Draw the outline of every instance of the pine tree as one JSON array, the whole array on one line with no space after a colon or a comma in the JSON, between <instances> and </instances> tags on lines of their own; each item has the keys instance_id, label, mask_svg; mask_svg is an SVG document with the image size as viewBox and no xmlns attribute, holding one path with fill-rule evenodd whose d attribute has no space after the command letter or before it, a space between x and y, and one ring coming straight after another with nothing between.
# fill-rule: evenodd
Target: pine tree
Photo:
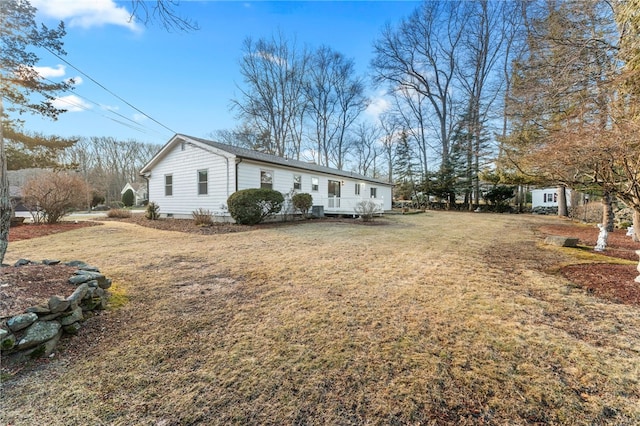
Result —
<instances>
[{"instance_id":1,"label":"pine tree","mask_svg":"<svg viewBox=\"0 0 640 426\"><path fill-rule=\"evenodd\" d=\"M25 0L3 0L0 4L0 73L0 90L2 94L0 101L0 161L1 165L0 190L0 263L4 258L8 243L8 233L12 210L9 194L9 187L7 175L7 150L5 146L5 138L16 142L22 138L29 139L21 129L24 122L9 119L8 113L13 112L18 114L31 113L54 119L64 111L55 107L52 102L54 95L59 92L71 88L67 82L55 83L42 79L34 68L39 59L33 49L40 48L49 50L61 55L65 54L62 41L66 30L61 22L56 29L50 29L43 25L38 27L35 21L36 9ZM41 99L32 99L38 95ZM4 102L8 103L5 111Z\"/></svg>"}]
</instances>

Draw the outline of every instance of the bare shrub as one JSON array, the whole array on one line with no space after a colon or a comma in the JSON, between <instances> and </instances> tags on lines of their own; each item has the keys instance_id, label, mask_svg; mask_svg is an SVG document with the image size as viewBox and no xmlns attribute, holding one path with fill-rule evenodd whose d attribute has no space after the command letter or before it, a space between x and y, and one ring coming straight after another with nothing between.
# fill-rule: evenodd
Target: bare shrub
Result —
<instances>
[{"instance_id":1,"label":"bare shrub","mask_svg":"<svg viewBox=\"0 0 640 426\"><path fill-rule=\"evenodd\" d=\"M112 218L130 218L131 214L130 210L129 210L114 208L115 209L110 209L107 213L107 217Z\"/></svg>"},{"instance_id":2,"label":"bare shrub","mask_svg":"<svg viewBox=\"0 0 640 426\"><path fill-rule=\"evenodd\" d=\"M367 222L372 221L375 215L383 212L378 204L371 200L365 200L357 203L354 209L355 213L360 216L363 221Z\"/></svg>"},{"instance_id":3,"label":"bare shrub","mask_svg":"<svg viewBox=\"0 0 640 426\"><path fill-rule=\"evenodd\" d=\"M145 217L150 220L155 220L159 219L160 215L160 207L157 203L153 202L149 202L147 206L145 213Z\"/></svg>"},{"instance_id":4,"label":"bare shrub","mask_svg":"<svg viewBox=\"0 0 640 426\"><path fill-rule=\"evenodd\" d=\"M308 213L311 208L313 203L313 199L311 195L307 193L299 193L292 196L291 200L295 209L301 213L306 218Z\"/></svg>"},{"instance_id":5,"label":"bare shrub","mask_svg":"<svg viewBox=\"0 0 640 426\"><path fill-rule=\"evenodd\" d=\"M65 215L76 209L88 206L91 192L89 186L83 178L77 175L62 172L56 173L50 172L41 174L28 180L22 188L25 206L29 209L35 223L41 223L45 222L51 224L59 222Z\"/></svg>"},{"instance_id":6,"label":"bare shrub","mask_svg":"<svg viewBox=\"0 0 640 426\"><path fill-rule=\"evenodd\" d=\"M211 211L207 209L200 208L192 212L192 216L194 220L194 224L197 226L209 226L213 225L213 215Z\"/></svg>"}]
</instances>

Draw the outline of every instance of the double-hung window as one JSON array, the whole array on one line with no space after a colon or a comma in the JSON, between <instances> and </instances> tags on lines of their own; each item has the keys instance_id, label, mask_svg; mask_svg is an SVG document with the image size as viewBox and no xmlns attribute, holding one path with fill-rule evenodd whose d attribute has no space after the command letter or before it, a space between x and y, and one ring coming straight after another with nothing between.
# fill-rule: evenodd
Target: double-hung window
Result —
<instances>
[{"instance_id":1,"label":"double-hung window","mask_svg":"<svg viewBox=\"0 0 640 426\"><path fill-rule=\"evenodd\" d=\"M361 193L361 184L359 183L355 183L355 195L359 196Z\"/></svg>"},{"instance_id":2,"label":"double-hung window","mask_svg":"<svg viewBox=\"0 0 640 426\"><path fill-rule=\"evenodd\" d=\"M296 190L301 190L302 188L302 176L297 174L294 174L293 177L293 189Z\"/></svg>"},{"instance_id":3,"label":"double-hung window","mask_svg":"<svg viewBox=\"0 0 640 426\"><path fill-rule=\"evenodd\" d=\"M172 196L173 194L173 182L172 175L168 174L164 176L165 182L165 196Z\"/></svg>"},{"instance_id":4,"label":"double-hung window","mask_svg":"<svg viewBox=\"0 0 640 426\"><path fill-rule=\"evenodd\" d=\"M273 171L267 170L261 170L260 175L260 187L264 189L273 189Z\"/></svg>"},{"instance_id":5,"label":"double-hung window","mask_svg":"<svg viewBox=\"0 0 640 426\"><path fill-rule=\"evenodd\" d=\"M197 174L198 184L198 195L207 195L208 193L208 170L204 169L206 170L198 170Z\"/></svg>"},{"instance_id":6,"label":"double-hung window","mask_svg":"<svg viewBox=\"0 0 640 426\"><path fill-rule=\"evenodd\" d=\"M373 187L371 188L370 189L370 198L376 198L377 196L377 188Z\"/></svg>"},{"instance_id":7,"label":"double-hung window","mask_svg":"<svg viewBox=\"0 0 640 426\"><path fill-rule=\"evenodd\" d=\"M311 180L311 187L312 191L318 191L319 189L319 178L315 177L312 177Z\"/></svg>"}]
</instances>

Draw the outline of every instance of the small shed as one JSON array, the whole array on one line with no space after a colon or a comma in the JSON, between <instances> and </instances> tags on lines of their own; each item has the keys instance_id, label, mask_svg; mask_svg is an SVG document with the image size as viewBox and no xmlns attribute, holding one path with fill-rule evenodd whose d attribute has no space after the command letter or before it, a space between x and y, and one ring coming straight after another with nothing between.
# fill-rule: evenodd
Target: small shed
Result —
<instances>
[{"instance_id":1,"label":"small shed","mask_svg":"<svg viewBox=\"0 0 640 426\"><path fill-rule=\"evenodd\" d=\"M558 207L558 188L554 187L535 189L531 191L532 195L532 208L534 209L537 207ZM565 188L567 200L571 200L571 189Z\"/></svg>"}]
</instances>

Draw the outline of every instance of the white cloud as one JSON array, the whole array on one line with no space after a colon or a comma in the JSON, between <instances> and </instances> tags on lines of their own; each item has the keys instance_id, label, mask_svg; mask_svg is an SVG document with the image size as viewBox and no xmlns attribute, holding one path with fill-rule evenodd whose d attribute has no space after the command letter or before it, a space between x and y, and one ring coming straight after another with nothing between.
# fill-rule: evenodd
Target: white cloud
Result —
<instances>
[{"instance_id":1,"label":"white cloud","mask_svg":"<svg viewBox=\"0 0 640 426\"><path fill-rule=\"evenodd\" d=\"M390 105L389 101L383 96L380 95L372 98L370 103L365 111L365 114L372 117L372 118L376 119L382 114L389 109Z\"/></svg>"},{"instance_id":2,"label":"white cloud","mask_svg":"<svg viewBox=\"0 0 640 426\"><path fill-rule=\"evenodd\" d=\"M53 106L60 109L64 109L70 112L77 112L86 110L91 108L91 105L75 95L69 95L54 99L52 102Z\"/></svg>"},{"instance_id":3,"label":"white cloud","mask_svg":"<svg viewBox=\"0 0 640 426\"><path fill-rule=\"evenodd\" d=\"M66 71L64 65L58 64L56 68L48 67L47 66L41 67L33 67L34 70L43 78L60 77L64 76Z\"/></svg>"},{"instance_id":4,"label":"white cloud","mask_svg":"<svg viewBox=\"0 0 640 426\"><path fill-rule=\"evenodd\" d=\"M147 120L147 116L143 115L145 114L138 113L134 113L133 116L133 120L137 122L141 122Z\"/></svg>"},{"instance_id":5,"label":"white cloud","mask_svg":"<svg viewBox=\"0 0 640 426\"><path fill-rule=\"evenodd\" d=\"M98 27L106 25L117 25L126 27L133 31L140 31L141 28L131 16L131 13L123 7L119 6L112 0L31 0L31 4L38 9L39 12L49 17L65 21L71 27L78 27L85 28Z\"/></svg>"}]
</instances>

